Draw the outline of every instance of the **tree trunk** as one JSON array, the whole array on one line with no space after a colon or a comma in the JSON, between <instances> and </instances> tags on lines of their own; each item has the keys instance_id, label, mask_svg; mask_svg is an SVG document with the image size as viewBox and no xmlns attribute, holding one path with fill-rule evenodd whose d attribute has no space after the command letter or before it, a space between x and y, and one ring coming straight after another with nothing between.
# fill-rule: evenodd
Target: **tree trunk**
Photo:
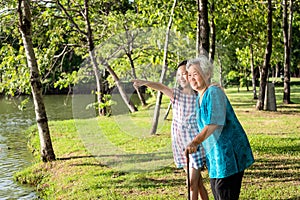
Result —
<instances>
[{"instance_id":1,"label":"tree trunk","mask_svg":"<svg viewBox=\"0 0 300 200\"><path fill-rule=\"evenodd\" d=\"M289 12L290 10L289 17L289 22L288 19L287 13L288 7L287 3L288 4L287 0L284 0L283 3L283 26L284 46L284 86L283 103L287 104L291 103L290 98L290 69L291 63L290 59L291 45L291 39L292 25L291 27L292 19L292 0L289 1Z\"/></svg>"},{"instance_id":2,"label":"tree trunk","mask_svg":"<svg viewBox=\"0 0 300 200\"><path fill-rule=\"evenodd\" d=\"M220 81L220 86L223 87L223 83L222 74L223 69L221 59L219 53L218 55L218 61L220 68L219 75L220 73L219 83Z\"/></svg>"},{"instance_id":3,"label":"tree trunk","mask_svg":"<svg viewBox=\"0 0 300 200\"><path fill-rule=\"evenodd\" d=\"M169 21L166 32L166 36L165 40L164 51L163 63L161 75L160 79L160 83L163 83L167 70L168 66L167 61L168 48L170 29L171 29L174 12L175 7L177 2L177 0L174 0ZM161 102L162 96L162 92L158 91L157 95L156 104L154 112L152 127L150 132L151 134L155 134L157 130L158 123L160 111Z\"/></svg>"},{"instance_id":4,"label":"tree trunk","mask_svg":"<svg viewBox=\"0 0 300 200\"><path fill-rule=\"evenodd\" d=\"M117 87L124 102L128 108L131 113L135 113L133 112L137 111L137 107L136 109L133 104L128 97L125 90L122 86L120 82L119 78L112 68L111 67L107 62L105 62L103 63L105 67L108 71L112 77L114 81L115 82Z\"/></svg>"},{"instance_id":5,"label":"tree trunk","mask_svg":"<svg viewBox=\"0 0 300 200\"><path fill-rule=\"evenodd\" d=\"M43 162L46 162L55 160L55 156L52 145L48 123L48 121L44 103L42 93L42 86L40 78L39 71L35 54L32 41L32 28L31 17L30 4L30 0L19 0L18 3L19 27L21 33L27 60L27 63L30 69L30 81L33 98L35 108L35 112L40 142L41 157Z\"/></svg>"},{"instance_id":6,"label":"tree trunk","mask_svg":"<svg viewBox=\"0 0 300 200\"><path fill-rule=\"evenodd\" d=\"M279 76L279 63L278 61L275 67L275 78L276 80Z\"/></svg>"},{"instance_id":7,"label":"tree trunk","mask_svg":"<svg viewBox=\"0 0 300 200\"><path fill-rule=\"evenodd\" d=\"M252 46L250 43L250 57L251 67L252 79L253 95L253 99L258 99L257 95L256 86L256 74L254 68L254 59Z\"/></svg>"},{"instance_id":8,"label":"tree trunk","mask_svg":"<svg viewBox=\"0 0 300 200\"><path fill-rule=\"evenodd\" d=\"M246 81L246 86L248 92L249 90L249 85L248 80L249 74L247 72L244 77Z\"/></svg>"},{"instance_id":9,"label":"tree trunk","mask_svg":"<svg viewBox=\"0 0 300 200\"><path fill-rule=\"evenodd\" d=\"M268 0L268 8L267 27L267 44L264 61L263 66L261 72L260 83L260 87L259 98L257 102L256 109L261 110L263 110L264 106L264 102L265 96L266 87L268 75L268 70L270 67L270 61L272 50L272 4L271 0Z\"/></svg>"},{"instance_id":10,"label":"tree trunk","mask_svg":"<svg viewBox=\"0 0 300 200\"><path fill-rule=\"evenodd\" d=\"M164 120L166 120L172 107L172 103L170 102L168 106L167 110L164 116Z\"/></svg>"},{"instance_id":11,"label":"tree trunk","mask_svg":"<svg viewBox=\"0 0 300 200\"><path fill-rule=\"evenodd\" d=\"M134 40L132 37L133 37L128 30L129 29L126 29L126 33L128 44L129 42L128 47L128 49L125 49L126 54L130 62L131 69L133 78L136 79L137 79L134 63L132 56L132 49L133 51L132 46L134 44L132 44ZM134 86L134 87L137 92L139 98L142 105L142 106L146 106L147 104L144 97L141 93L141 88L139 87Z\"/></svg>"},{"instance_id":12,"label":"tree trunk","mask_svg":"<svg viewBox=\"0 0 300 200\"><path fill-rule=\"evenodd\" d=\"M94 52L90 50L90 46L91 47L89 44L89 54L92 64L95 77L97 92L96 91L97 99L97 103L100 105L103 101L103 95L104 91L103 86L103 80L98 68L98 65L96 61ZM99 116L104 116L106 113L106 109L104 108L100 108L100 106L98 106L98 112Z\"/></svg>"},{"instance_id":13,"label":"tree trunk","mask_svg":"<svg viewBox=\"0 0 300 200\"><path fill-rule=\"evenodd\" d=\"M140 101L142 105L142 106L146 106L147 104L145 99L141 92L141 88L139 87L134 86L135 89L138 95ZM132 60L129 62L131 62L131 66L132 72L134 79L138 79L137 78L135 71L134 65Z\"/></svg>"},{"instance_id":14,"label":"tree trunk","mask_svg":"<svg viewBox=\"0 0 300 200\"><path fill-rule=\"evenodd\" d=\"M277 111L276 98L275 94L275 90L274 83L267 83L266 88L265 99L264 106L264 110L273 111Z\"/></svg>"},{"instance_id":15,"label":"tree trunk","mask_svg":"<svg viewBox=\"0 0 300 200\"><path fill-rule=\"evenodd\" d=\"M94 43L92 37L92 32L89 20L88 13L88 0L85 0L85 16L87 27L87 37L89 45L90 50L89 48L90 55L92 62L97 83L97 88L98 92L97 93L97 97L98 103L99 103L103 102L102 97L104 93L106 93L103 88L101 75L99 73L98 63L96 61L95 54L96 53L92 51L94 48ZM121 85L119 78L112 68L110 67L108 63L106 63L105 66L107 70L111 75L120 93L122 98L129 109L129 111L133 113L133 112L137 111L133 104L127 96L126 92L122 86ZM101 109L99 106L99 115L103 115L107 113L106 112L105 109Z\"/></svg>"},{"instance_id":16,"label":"tree trunk","mask_svg":"<svg viewBox=\"0 0 300 200\"><path fill-rule=\"evenodd\" d=\"M92 34L93 34L91 28L89 19L88 0L84 0L84 15L86 26L86 32L80 29L78 25L69 14L65 7L61 4L59 0L56 0L56 2L61 9L65 14L76 30L81 34L86 37L86 38L88 42L88 50L89 54L92 64L95 77L97 91L96 96L97 94L97 103L100 104L103 102L103 93L107 93L104 91L104 87L103 87L101 74L99 72L98 64L97 64L94 52L93 53L94 48L94 44ZM106 113L105 109L101 109L99 105L98 114L101 115L105 115ZM83 11L79 12L82 13L82 12Z\"/></svg>"},{"instance_id":17,"label":"tree trunk","mask_svg":"<svg viewBox=\"0 0 300 200\"><path fill-rule=\"evenodd\" d=\"M197 51L197 56L200 55L207 55L209 51L209 32L208 13L208 9L207 4L208 6L208 0L197 0L198 11L197 30L197 40L198 40L196 45Z\"/></svg>"},{"instance_id":18,"label":"tree trunk","mask_svg":"<svg viewBox=\"0 0 300 200\"><path fill-rule=\"evenodd\" d=\"M96 84L97 90L96 94L97 96L97 103L100 105L103 101L103 93L105 93L104 89L103 88L103 80L99 71L98 64L95 57L95 53L93 52L94 48L94 43L92 35L92 30L90 25L89 14L89 9L88 0L85 0L84 3L84 11L86 26L86 37L88 42L89 56L91 60L95 77ZM104 116L106 113L106 109L99 106L98 107L98 112L99 116Z\"/></svg>"},{"instance_id":19,"label":"tree trunk","mask_svg":"<svg viewBox=\"0 0 300 200\"><path fill-rule=\"evenodd\" d=\"M215 28L216 29L214 21L214 13L215 9L214 0L212 0L210 9L211 15L210 30L210 34L211 38L210 43L209 60L210 60L212 64L214 62L215 52L215 44L216 36L216 32Z\"/></svg>"}]
</instances>

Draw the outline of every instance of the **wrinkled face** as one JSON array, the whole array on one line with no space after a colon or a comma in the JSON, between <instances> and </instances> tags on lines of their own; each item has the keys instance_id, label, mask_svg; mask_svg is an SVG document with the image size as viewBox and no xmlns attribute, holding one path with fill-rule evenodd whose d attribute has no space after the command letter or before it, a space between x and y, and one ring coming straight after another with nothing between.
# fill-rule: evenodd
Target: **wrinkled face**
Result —
<instances>
[{"instance_id":1,"label":"wrinkled face","mask_svg":"<svg viewBox=\"0 0 300 200\"><path fill-rule=\"evenodd\" d=\"M181 66L178 68L176 76L178 84L183 88L185 88L189 86L188 77L187 79L188 73L186 69L186 66L184 65L182 66Z\"/></svg>"},{"instance_id":2,"label":"wrinkled face","mask_svg":"<svg viewBox=\"0 0 300 200\"><path fill-rule=\"evenodd\" d=\"M202 73L200 72L198 67L194 65L191 65L188 70L188 80L191 86L194 90L199 91L207 87L206 82L203 78Z\"/></svg>"}]
</instances>

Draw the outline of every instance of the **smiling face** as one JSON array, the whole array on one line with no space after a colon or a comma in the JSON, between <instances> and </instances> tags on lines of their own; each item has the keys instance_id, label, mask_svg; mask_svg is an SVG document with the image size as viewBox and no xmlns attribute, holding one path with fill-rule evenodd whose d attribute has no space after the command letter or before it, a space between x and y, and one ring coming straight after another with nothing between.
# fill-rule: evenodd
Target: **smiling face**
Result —
<instances>
[{"instance_id":1,"label":"smiling face","mask_svg":"<svg viewBox=\"0 0 300 200\"><path fill-rule=\"evenodd\" d=\"M188 73L186 69L186 67L187 66L183 65L178 68L176 76L178 84L183 88L185 88L189 87L188 77Z\"/></svg>"},{"instance_id":2,"label":"smiling face","mask_svg":"<svg viewBox=\"0 0 300 200\"><path fill-rule=\"evenodd\" d=\"M207 87L207 82L203 77L202 73L200 72L199 67L195 65L191 65L188 69L188 80L192 88L197 91L200 92L203 90L205 90Z\"/></svg>"}]
</instances>

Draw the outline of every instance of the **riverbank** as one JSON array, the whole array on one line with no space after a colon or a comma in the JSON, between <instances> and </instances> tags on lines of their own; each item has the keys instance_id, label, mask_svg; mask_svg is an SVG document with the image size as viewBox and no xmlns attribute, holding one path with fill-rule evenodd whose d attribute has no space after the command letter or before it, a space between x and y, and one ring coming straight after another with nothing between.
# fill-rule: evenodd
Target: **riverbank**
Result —
<instances>
[{"instance_id":1,"label":"riverbank","mask_svg":"<svg viewBox=\"0 0 300 200\"><path fill-rule=\"evenodd\" d=\"M90 152L102 145L87 146L87 141L92 141L102 135L111 142L112 146L120 148L129 153L135 155L156 152L161 148L167 146L169 141L170 121L166 121L159 130L159 134L154 136L146 134L140 137L133 134L129 135L124 129L126 121L121 124L120 120L112 117L100 117L100 118L80 120L53 121L49 122L54 151L58 160L50 163L43 163L38 161L32 166L16 174L15 178L18 182L34 185L42 198L47 199L149 199L186 199L185 175L182 170L176 169L172 163L156 169L145 172L119 170L113 163L105 162L103 156L93 156ZM227 93L241 122L247 133L252 147L256 161L245 173L240 199L299 199L300 171L300 102L299 98L300 90L293 88L291 98L295 104L289 105L278 104L278 112L266 112L256 111L254 107L256 101L251 99L252 91L248 92L242 89L237 93L236 89L228 89ZM126 118L146 126L149 122L149 115L146 109ZM39 142L36 129L33 125L27 132L30 136L30 144L34 152L38 155L39 149ZM204 178L204 183L209 192L210 198L213 199L209 184L209 180L206 170L203 174ZM281 90L276 89L277 99L280 103ZM84 124L84 129L77 128ZM130 160L127 164L135 160Z\"/></svg>"}]
</instances>

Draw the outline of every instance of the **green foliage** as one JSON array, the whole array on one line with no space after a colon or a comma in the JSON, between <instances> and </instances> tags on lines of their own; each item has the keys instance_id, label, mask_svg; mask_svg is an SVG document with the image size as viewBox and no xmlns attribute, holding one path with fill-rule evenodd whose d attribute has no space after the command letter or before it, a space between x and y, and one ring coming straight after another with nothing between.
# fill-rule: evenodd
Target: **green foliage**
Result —
<instances>
[{"instance_id":1,"label":"green foliage","mask_svg":"<svg viewBox=\"0 0 300 200\"><path fill-rule=\"evenodd\" d=\"M77 29L57 3L46 1L31 1L33 24L33 41L44 88L65 87L76 79L68 78L81 67L82 62L88 58L87 43L86 36L81 32L86 32L85 18L83 14L84 2L63 0L59 1L68 11L69 15L80 30ZM265 3L261 1L232 1L214 0L215 9L214 13L216 28L216 53L223 68L223 79L231 71L237 71L243 80L247 79L250 68L249 44L253 47L254 63L255 68L262 66L266 44L266 24L267 8ZM123 34L128 30L140 30L146 27L157 29L161 33L160 46L163 48L165 28L169 20L172 1L160 0L142 0L128 1L104 0L106 1L94 0L89 2L89 17L93 33L92 37L96 47L110 41L109 39ZM10 95L14 95L18 93L30 94L29 80L30 74L27 68L25 56L18 28L18 19L16 13L16 1L11 1L1 2L0 21L0 92ZM168 58L169 71L168 77L172 77L176 64L184 59L195 57L195 47L197 12L196 2L192 0L177 1L174 15L172 28L173 38L182 38L180 42L172 41ZM160 66L163 56L161 48L146 49L157 42L155 33L153 37L147 35L139 40L149 41L149 46L137 41L133 41L132 57L134 65L131 64L124 50L116 57L110 61L113 68L122 81L132 79L132 67L136 67L136 74L138 78L157 80L160 74ZM280 1L273 1L273 47L271 65L283 63L282 5ZM293 9L294 10L292 52L292 62L291 73L298 73L300 45L299 36L300 29L299 20L299 2L295 1ZM149 63L152 65L150 71L154 73L145 73L144 67ZM119 43L128 49L130 38ZM112 79L108 76L108 80L114 85ZM190 52L182 54L183 50ZM177 57L180 51L181 56Z\"/></svg>"},{"instance_id":2,"label":"green foliage","mask_svg":"<svg viewBox=\"0 0 300 200\"><path fill-rule=\"evenodd\" d=\"M228 85L240 85L240 77L238 72L234 71L230 71L227 75L226 77L226 81L227 81L225 85L227 86Z\"/></svg>"},{"instance_id":3,"label":"green foliage","mask_svg":"<svg viewBox=\"0 0 300 200\"><path fill-rule=\"evenodd\" d=\"M217 54L221 55L221 59L226 66L225 73L229 71L228 68L232 69L230 65L233 64L243 66L243 68L237 68L234 70L244 74L246 69L250 70L250 60L249 45L251 45L253 50L254 64L255 68L262 66L264 60L264 56L266 45L266 40L267 32L266 28L267 14L267 9L266 4L260 1L247 1L215 1L216 10L215 13L217 32L217 44L223 48L217 48ZM274 9L273 14L273 48L271 62L272 66L283 60L282 25L281 26L282 20L281 6L279 1L274 1L273 4ZM241 52L236 53L236 49Z\"/></svg>"},{"instance_id":4,"label":"green foliage","mask_svg":"<svg viewBox=\"0 0 300 200\"><path fill-rule=\"evenodd\" d=\"M26 105L29 101L29 98L26 98L22 101L21 102L19 106L18 104L18 109L22 111L25 109L26 109Z\"/></svg>"},{"instance_id":5,"label":"green foliage","mask_svg":"<svg viewBox=\"0 0 300 200\"><path fill-rule=\"evenodd\" d=\"M11 44L6 44L1 47L0 52L0 73L1 77L0 88L0 92L6 93L7 94L13 96L16 94L21 94L23 93L28 94L32 91L29 85L30 77L29 70L26 66L26 59L24 55L24 50L21 46L19 49L15 49ZM22 74L22 76L19 75Z\"/></svg>"},{"instance_id":6,"label":"green foliage","mask_svg":"<svg viewBox=\"0 0 300 200\"><path fill-rule=\"evenodd\" d=\"M65 88L66 88L78 83L79 82L79 78L77 72L78 71L74 71L70 74L64 73L66 72L61 73L61 76L58 81L57 80L54 84L55 89L57 87L59 87L60 89Z\"/></svg>"},{"instance_id":7,"label":"green foliage","mask_svg":"<svg viewBox=\"0 0 300 200\"><path fill-rule=\"evenodd\" d=\"M103 101L99 103L100 102L94 102L87 105L86 107L87 111L89 109L93 109L98 110L99 108L104 109L106 109L107 112L106 113L108 117L111 113L111 106L115 105L116 103L116 102L112 100L112 98L110 94L104 94L102 98Z\"/></svg>"}]
</instances>

